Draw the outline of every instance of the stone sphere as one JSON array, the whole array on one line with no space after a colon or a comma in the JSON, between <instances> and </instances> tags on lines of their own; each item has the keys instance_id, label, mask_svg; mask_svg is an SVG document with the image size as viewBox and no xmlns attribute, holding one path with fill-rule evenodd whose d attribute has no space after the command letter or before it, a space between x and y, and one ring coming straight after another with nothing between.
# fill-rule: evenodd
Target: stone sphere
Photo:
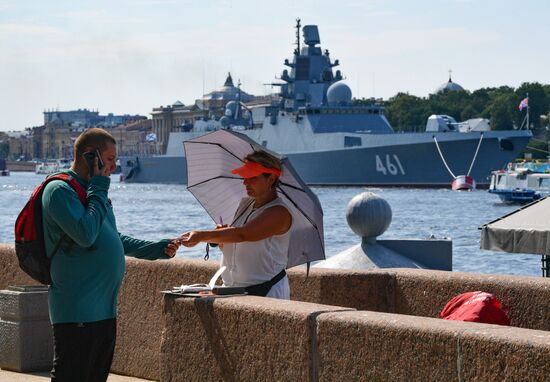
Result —
<instances>
[{"instance_id":1,"label":"stone sphere","mask_svg":"<svg viewBox=\"0 0 550 382\"><path fill-rule=\"evenodd\" d=\"M363 238L375 238L385 232L391 223L392 217L391 207L387 201L379 196L371 192L364 192L352 198L347 207L346 217L348 224L354 233Z\"/></svg>"}]
</instances>

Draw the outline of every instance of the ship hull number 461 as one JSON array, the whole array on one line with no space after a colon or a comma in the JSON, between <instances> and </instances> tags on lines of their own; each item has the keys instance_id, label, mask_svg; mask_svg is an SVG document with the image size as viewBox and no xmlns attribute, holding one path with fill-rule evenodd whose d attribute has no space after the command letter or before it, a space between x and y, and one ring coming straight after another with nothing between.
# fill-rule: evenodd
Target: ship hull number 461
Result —
<instances>
[{"instance_id":1,"label":"ship hull number 461","mask_svg":"<svg viewBox=\"0 0 550 382\"><path fill-rule=\"evenodd\" d=\"M385 175L405 175L405 172L399 158L396 154L390 155L391 154L386 154L384 159L384 155L382 155L382 159L379 155L376 155L376 171L381 173Z\"/></svg>"}]
</instances>

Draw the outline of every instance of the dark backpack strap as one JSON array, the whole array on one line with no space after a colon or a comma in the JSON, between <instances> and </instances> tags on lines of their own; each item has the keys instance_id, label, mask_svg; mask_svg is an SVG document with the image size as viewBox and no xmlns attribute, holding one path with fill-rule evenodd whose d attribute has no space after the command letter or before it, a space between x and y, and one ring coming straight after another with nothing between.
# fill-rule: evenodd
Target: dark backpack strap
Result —
<instances>
[{"instance_id":1,"label":"dark backpack strap","mask_svg":"<svg viewBox=\"0 0 550 382\"><path fill-rule=\"evenodd\" d=\"M272 287L286 276L286 272L284 268L283 270L276 275L270 280L260 284L245 287L245 291L250 295L260 296L264 297L268 294Z\"/></svg>"}]
</instances>

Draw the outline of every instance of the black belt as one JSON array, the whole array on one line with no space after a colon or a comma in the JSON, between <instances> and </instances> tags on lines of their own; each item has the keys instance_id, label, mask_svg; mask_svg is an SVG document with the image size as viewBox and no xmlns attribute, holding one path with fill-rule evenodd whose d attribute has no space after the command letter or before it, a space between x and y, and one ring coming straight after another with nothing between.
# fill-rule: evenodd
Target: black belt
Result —
<instances>
[{"instance_id":1,"label":"black belt","mask_svg":"<svg viewBox=\"0 0 550 382\"><path fill-rule=\"evenodd\" d=\"M245 287L245 291L250 295L260 296L265 297L269 292L274 285L285 277L286 273L285 269L284 269L276 275L270 280L260 284Z\"/></svg>"}]
</instances>

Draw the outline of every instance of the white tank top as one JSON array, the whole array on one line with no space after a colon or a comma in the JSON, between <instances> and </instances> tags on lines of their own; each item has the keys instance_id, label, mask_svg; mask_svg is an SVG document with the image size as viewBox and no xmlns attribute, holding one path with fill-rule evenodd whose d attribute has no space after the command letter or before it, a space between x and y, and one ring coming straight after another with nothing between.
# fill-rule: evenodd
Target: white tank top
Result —
<instances>
[{"instance_id":1,"label":"white tank top","mask_svg":"<svg viewBox=\"0 0 550 382\"><path fill-rule=\"evenodd\" d=\"M286 268L288 260L288 253L292 224L287 232L281 235L275 235L259 241L235 243L227 243L223 245L221 265L227 267L222 276L225 285L230 286L248 286L262 283L271 279L281 271ZM268 208L280 205L287 208L284 202L279 197L255 210L253 207L255 199L246 197L242 200L235 214L235 220L232 224L233 227L241 227L256 217L263 211Z\"/></svg>"}]
</instances>

